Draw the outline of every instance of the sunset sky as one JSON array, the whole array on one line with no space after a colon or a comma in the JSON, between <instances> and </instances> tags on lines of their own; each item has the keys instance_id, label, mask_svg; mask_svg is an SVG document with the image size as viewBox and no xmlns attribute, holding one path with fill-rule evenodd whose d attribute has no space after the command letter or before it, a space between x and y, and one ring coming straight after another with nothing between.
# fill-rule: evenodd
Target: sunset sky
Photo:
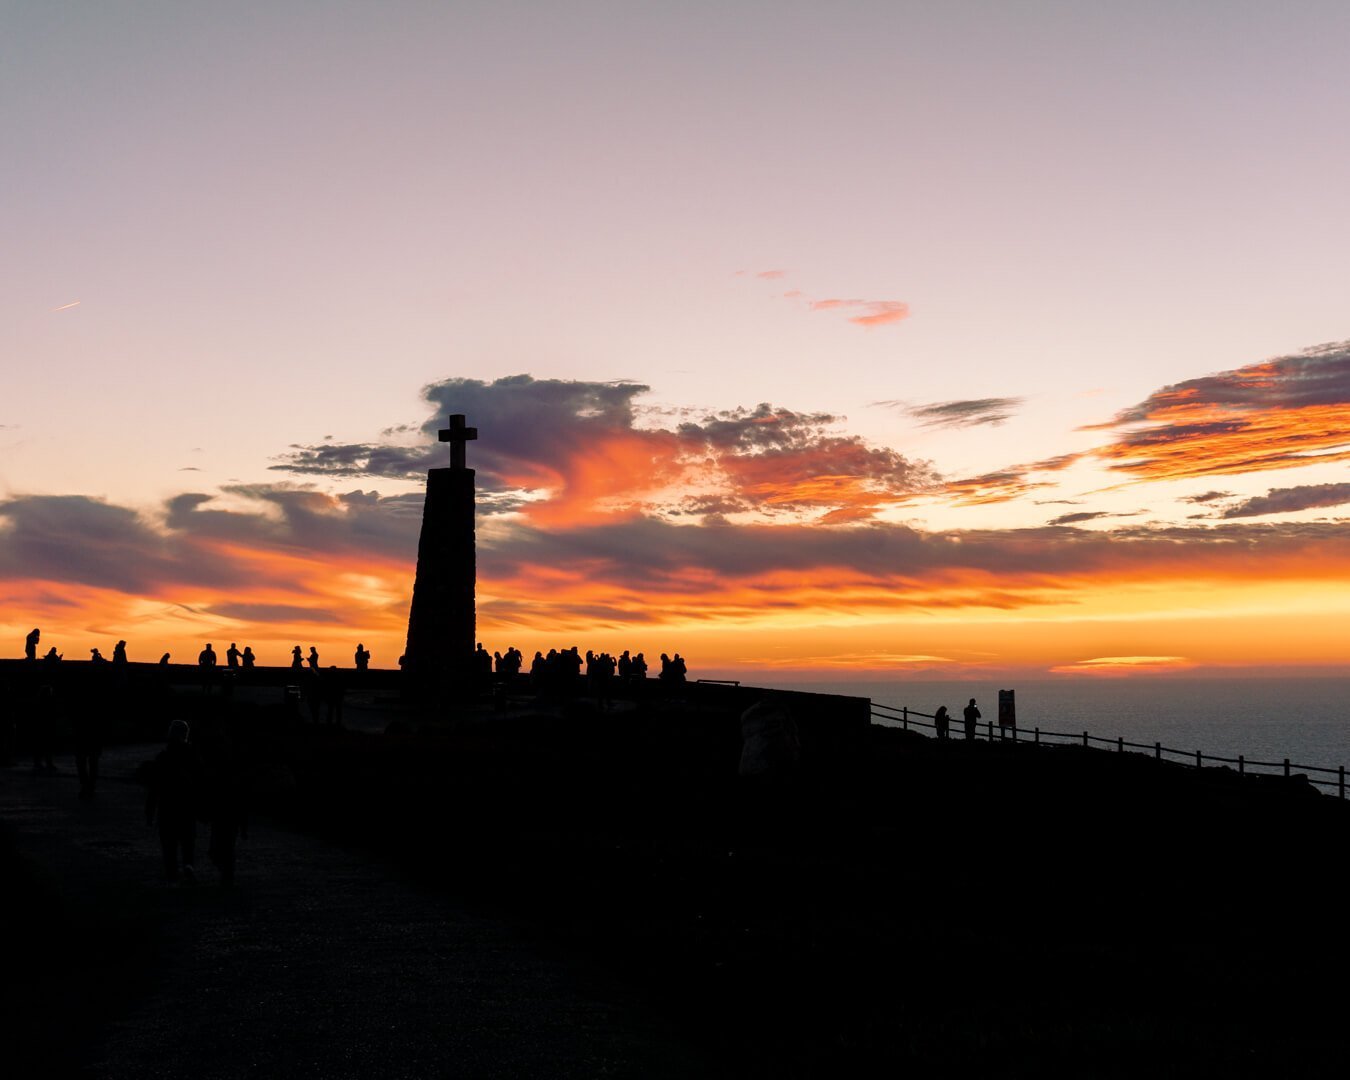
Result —
<instances>
[{"instance_id":1,"label":"sunset sky","mask_svg":"<svg viewBox=\"0 0 1350 1080\"><path fill-rule=\"evenodd\" d=\"M0 655L16 656L33 625L71 659L126 638L132 660L192 659L203 642L252 644L262 663L283 663L296 642L342 664L362 640L384 668L403 650L425 470L449 461L434 432L456 411L478 427L479 635L489 647L680 650L696 675L733 671L919 674L1350 670L1350 67L1350 5L1335 2L633 3L0 3L0 318Z\"/></svg>"}]
</instances>

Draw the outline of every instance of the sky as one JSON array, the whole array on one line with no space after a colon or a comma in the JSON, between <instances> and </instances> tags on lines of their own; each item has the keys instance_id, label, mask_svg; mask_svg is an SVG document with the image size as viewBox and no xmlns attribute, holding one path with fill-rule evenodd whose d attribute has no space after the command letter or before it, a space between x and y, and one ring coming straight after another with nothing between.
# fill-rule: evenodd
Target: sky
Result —
<instances>
[{"instance_id":1,"label":"sky","mask_svg":"<svg viewBox=\"0 0 1350 1080\"><path fill-rule=\"evenodd\" d=\"M448 463L434 432L456 411L478 427L478 629L488 648L682 651L693 673L932 675L1347 670L1350 566L1350 212L1350 9L1340 3L458 3L0 3L0 326L0 653L16 656L31 626L72 659L126 638L132 659L191 658L205 641L251 643L263 663L285 661L294 643L344 663L360 640L388 667L403 649L425 469Z\"/></svg>"}]
</instances>

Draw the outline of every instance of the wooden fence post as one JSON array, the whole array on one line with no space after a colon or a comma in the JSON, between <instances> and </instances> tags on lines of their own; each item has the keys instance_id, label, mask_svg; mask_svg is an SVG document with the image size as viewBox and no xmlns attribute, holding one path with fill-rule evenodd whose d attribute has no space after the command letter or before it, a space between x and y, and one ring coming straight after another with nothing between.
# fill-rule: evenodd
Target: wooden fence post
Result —
<instances>
[{"instance_id":1,"label":"wooden fence post","mask_svg":"<svg viewBox=\"0 0 1350 1080\"><path fill-rule=\"evenodd\" d=\"M1203 769L1203 756L1200 750L1196 750L1196 765L1197 769Z\"/></svg>"},{"instance_id":2,"label":"wooden fence post","mask_svg":"<svg viewBox=\"0 0 1350 1080\"><path fill-rule=\"evenodd\" d=\"M1161 760L1161 746L1160 742L1155 742L1155 759Z\"/></svg>"},{"instance_id":3,"label":"wooden fence post","mask_svg":"<svg viewBox=\"0 0 1350 1080\"><path fill-rule=\"evenodd\" d=\"M1124 748L1123 741L1123 737L1118 737L1118 752L1123 752Z\"/></svg>"},{"instance_id":4,"label":"wooden fence post","mask_svg":"<svg viewBox=\"0 0 1350 1080\"><path fill-rule=\"evenodd\" d=\"M1290 760L1287 758L1283 758L1283 774L1285 778L1290 777Z\"/></svg>"},{"instance_id":5,"label":"wooden fence post","mask_svg":"<svg viewBox=\"0 0 1350 1080\"><path fill-rule=\"evenodd\" d=\"M991 743L993 741L993 720L988 721L988 739Z\"/></svg>"},{"instance_id":6,"label":"wooden fence post","mask_svg":"<svg viewBox=\"0 0 1350 1080\"><path fill-rule=\"evenodd\" d=\"M1239 775L1245 775L1245 755L1239 755L1238 761L1239 769Z\"/></svg>"},{"instance_id":7,"label":"wooden fence post","mask_svg":"<svg viewBox=\"0 0 1350 1080\"><path fill-rule=\"evenodd\" d=\"M907 706L902 709L902 730L908 731L908 709Z\"/></svg>"},{"instance_id":8,"label":"wooden fence post","mask_svg":"<svg viewBox=\"0 0 1350 1080\"><path fill-rule=\"evenodd\" d=\"M1037 746L1040 742L1040 733L1038 725L1035 729L1034 741Z\"/></svg>"},{"instance_id":9,"label":"wooden fence post","mask_svg":"<svg viewBox=\"0 0 1350 1080\"><path fill-rule=\"evenodd\" d=\"M1089 746L1089 735L1087 731L1082 732L1082 741L1085 748Z\"/></svg>"},{"instance_id":10,"label":"wooden fence post","mask_svg":"<svg viewBox=\"0 0 1350 1080\"><path fill-rule=\"evenodd\" d=\"M1345 767L1342 765L1338 767L1338 790L1339 798L1345 800Z\"/></svg>"}]
</instances>

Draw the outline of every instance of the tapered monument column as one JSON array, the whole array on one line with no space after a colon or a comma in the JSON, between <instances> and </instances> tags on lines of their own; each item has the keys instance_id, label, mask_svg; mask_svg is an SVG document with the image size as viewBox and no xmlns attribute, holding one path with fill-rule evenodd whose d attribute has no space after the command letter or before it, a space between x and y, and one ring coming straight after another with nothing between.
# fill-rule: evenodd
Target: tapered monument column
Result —
<instances>
[{"instance_id":1,"label":"tapered monument column","mask_svg":"<svg viewBox=\"0 0 1350 1080\"><path fill-rule=\"evenodd\" d=\"M466 426L464 415L451 415L449 428L439 431L440 441L451 443L451 467L429 470L404 664L419 686L428 690L439 688L466 692L472 684L475 643L475 590L476 576L474 471L466 467L466 442L477 438L477 430Z\"/></svg>"}]
</instances>

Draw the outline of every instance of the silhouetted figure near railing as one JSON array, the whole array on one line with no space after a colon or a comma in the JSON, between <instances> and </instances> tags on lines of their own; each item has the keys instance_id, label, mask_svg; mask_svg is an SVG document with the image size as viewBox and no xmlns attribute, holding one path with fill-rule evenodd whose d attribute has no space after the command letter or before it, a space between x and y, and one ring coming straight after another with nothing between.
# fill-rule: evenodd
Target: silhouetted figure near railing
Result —
<instances>
[{"instance_id":1,"label":"silhouetted figure near railing","mask_svg":"<svg viewBox=\"0 0 1350 1080\"><path fill-rule=\"evenodd\" d=\"M39 628L34 628L25 636L25 659L31 661L35 661L37 648L41 637L41 633Z\"/></svg>"},{"instance_id":2,"label":"silhouetted figure near railing","mask_svg":"<svg viewBox=\"0 0 1350 1080\"><path fill-rule=\"evenodd\" d=\"M321 677L321 692L326 711L326 722L337 727L342 725L345 690L339 671L335 665L331 665Z\"/></svg>"},{"instance_id":3,"label":"silhouetted figure near railing","mask_svg":"<svg viewBox=\"0 0 1350 1080\"><path fill-rule=\"evenodd\" d=\"M202 767L206 808L210 823L208 855L219 873L222 887L233 885L235 871L237 837L247 838L247 815L248 805L246 775L237 745L227 727L222 727L202 748Z\"/></svg>"},{"instance_id":4,"label":"silhouetted figure near railing","mask_svg":"<svg viewBox=\"0 0 1350 1080\"><path fill-rule=\"evenodd\" d=\"M358 643L354 656L354 661L356 669L360 671L364 671L368 669L370 659L371 655L370 651L365 649L363 643Z\"/></svg>"},{"instance_id":5,"label":"silhouetted figure near railing","mask_svg":"<svg viewBox=\"0 0 1350 1080\"><path fill-rule=\"evenodd\" d=\"M547 662L541 651L537 650L532 660L529 675L532 683L537 690L546 681L548 672Z\"/></svg>"},{"instance_id":6,"label":"silhouetted figure near railing","mask_svg":"<svg viewBox=\"0 0 1350 1080\"><path fill-rule=\"evenodd\" d=\"M91 653L90 662L94 664L103 664L108 662L106 658L102 656L101 652L97 647L90 649Z\"/></svg>"},{"instance_id":7,"label":"silhouetted figure near railing","mask_svg":"<svg viewBox=\"0 0 1350 1080\"><path fill-rule=\"evenodd\" d=\"M63 658L63 654L58 654L55 646L52 646L43 657L43 663L49 670L53 668L61 662Z\"/></svg>"},{"instance_id":8,"label":"silhouetted figure near railing","mask_svg":"<svg viewBox=\"0 0 1350 1080\"><path fill-rule=\"evenodd\" d=\"M182 877L187 884L195 884L194 857L197 812L200 793L200 768L193 748L189 744L189 727L183 720L174 720L170 725L167 745L153 761L147 773L146 821L149 826L157 823L165 875L170 882L176 882L180 875L180 856Z\"/></svg>"},{"instance_id":9,"label":"silhouetted figure near railing","mask_svg":"<svg viewBox=\"0 0 1350 1080\"><path fill-rule=\"evenodd\" d=\"M54 688L50 685L44 685L39 688L37 698L31 713L29 729L33 755L33 772L56 772L56 767L52 759L53 729L57 720L58 704ZM54 647L48 657L56 652Z\"/></svg>"},{"instance_id":10,"label":"silhouetted figure near railing","mask_svg":"<svg viewBox=\"0 0 1350 1080\"><path fill-rule=\"evenodd\" d=\"M226 654L227 660L227 667L231 669L237 669L240 665L240 658L242 654L235 642L231 642Z\"/></svg>"},{"instance_id":11,"label":"silhouetted figure near railing","mask_svg":"<svg viewBox=\"0 0 1350 1080\"><path fill-rule=\"evenodd\" d=\"M981 715L980 711L977 706L975 698L971 698L968 705L963 711L965 734L966 740L972 740L976 738L976 728Z\"/></svg>"},{"instance_id":12,"label":"silhouetted figure near railing","mask_svg":"<svg viewBox=\"0 0 1350 1080\"><path fill-rule=\"evenodd\" d=\"M940 739L948 739L950 718L946 706L939 706L934 716L936 737Z\"/></svg>"},{"instance_id":13,"label":"silhouetted figure near railing","mask_svg":"<svg viewBox=\"0 0 1350 1080\"><path fill-rule=\"evenodd\" d=\"M311 646L309 654L306 661L310 670L317 673L320 669L320 660L319 655L315 646Z\"/></svg>"},{"instance_id":14,"label":"silhouetted figure near railing","mask_svg":"<svg viewBox=\"0 0 1350 1080\"><path fill-rule=\"evenodd\" d=\"M646 678L648 670L648 665L645 659L645 654L639 651L632 659L630 667L630 671L631 677L635 680L641 680Z\"/></svg>"},{"instance_id":15,"label":"silhouetted figure near railing","mask_svg":"<svg viewBox=\"0 0 1350 1080\"><path fill-rule=\"evenodd\" d=\"M304 668L304 660L302 648L297 643L292 650L292 657L291 668L294 670L299 670Z\"/></svg>"},{"instance_id":16,"label":"silhouetted figure near railing","mask_svg":"<svg viewBox=\"0 0 1350 1080\"><path fill-rule=\"evenodd\" d=\"M128 662L128 658L126 648L127 644L125 640L119 640L113 650L112 661L114 665L125 666Z\"/></svg>"},{"instance_id":17,"label":"silhouetted figure near railing","mask_svg":"<svg viewBox=\"0 0 1350 1080\"><path fill-rule=\"evenodd\" d=\"M96 699L91 698L77 702L72 722L75 762L80 787L79 798L84 801L90 801L94 795L99 773L99 763L103 746L103 715L100 710L102 703Z\"/></svg>"},{"instance_id":18,"label":"silhouetted figure near railing","mask_svg":"<svg viewBox=\"0 0 1350 1080\"><path fill-rule=\"evenodd\" d=\"M158 663L162 666L169 666L171 653L167 652L162 655Z\"/></svg>"},{"instance_id":19,"label":"silhouetted figure near railing","mask_svg":"<svg viewBox=\"0 0 1350 1080\"><path fill-rule=\"evenodd\" d=\"M242 653L241 660L243 669L248 670L254 668L256 659L251 647L246 645Z\"/></svg>"},{"instance_id":20,"label":"silhouetted figure near railing","mask_svg":"<svg viewBox=\"0 0 1350 1080\"><path fill-rule=\"evenodd\" d=\"M493 669L493 659L491 655L480 641L476 646L474 654L474 671L478 681L483 684L490 683Z\"/></svg>"},{"instance_id":21,"label":"silhouetted figure near railing","mask_svg":"<svg viewBox=\"0 0 1350 1080\"><path fill-rule=\"evenodd\" d=\"M311 723L315 726L319 725L322 696L318 671L310 670L303 673L301 680L301 688Z\"/></svg>"},{"instance_id":22,"label":"silhouetted figure near railing","mask_svg":"<svg viewBox=\"0 0 1350 1080\"><path fill-rule=\"evenodd\" d=\"M204 669L215 669L218 659L211 643L207 643L205 647L199 654L198 661L198 665Z\"/></svg>"}]
</instances>

